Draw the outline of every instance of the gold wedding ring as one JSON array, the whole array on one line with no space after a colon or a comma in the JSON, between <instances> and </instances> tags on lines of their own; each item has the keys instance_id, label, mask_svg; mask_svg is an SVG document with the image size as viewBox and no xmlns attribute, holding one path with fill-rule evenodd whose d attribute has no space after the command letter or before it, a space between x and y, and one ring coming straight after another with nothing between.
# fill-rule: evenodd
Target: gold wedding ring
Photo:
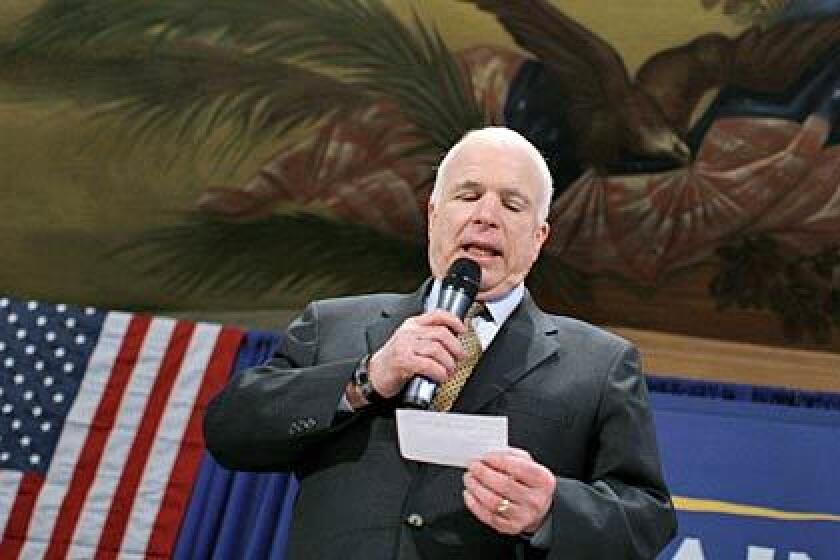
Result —
<instances>
[{"instance_id":1,"label":"gold wedding ring","mask_svg":"<svg viewBox=\"0 0 840 560\"><path fill-rule=\"evenodd\" d=\"M511 505L510 500L506 498L502 498L497 507L496 508L496 512L498 515L502 515L510 509Z\"/></svg>"}]
</instances>

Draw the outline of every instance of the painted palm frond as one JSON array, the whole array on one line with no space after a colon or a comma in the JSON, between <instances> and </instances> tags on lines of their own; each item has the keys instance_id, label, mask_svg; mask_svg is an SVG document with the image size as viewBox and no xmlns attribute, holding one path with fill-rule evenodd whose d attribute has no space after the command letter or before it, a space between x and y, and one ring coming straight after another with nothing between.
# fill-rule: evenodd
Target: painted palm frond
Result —
<instances>
[{"instance_id":1,"label":"painted palm frond","mask_svg":"<svg viewBox=\"0 0 840 560\"><path fill-rule=\"evenodd\" d=\"M33 100L69 97L84 107L94 109L101 115L119 118L118 136L133 145L141 145L157 137L166 136L185 148L205 142L215 131L224 128L225 137L218 147L242 154L259 142L280 137L291 129L343 112L350 112L371 102L370 96L360 89L329 76L310 69L259 56L243 57L230 50L206 45L191 45L139 53L123 50L100 55L69 48L50 52L6 50L6 56L0 57L0 80L14 83L17 97Z\"/></svg>"},{"instance_id":2,"label":"painted palm frond","mask_svg":"<svg viewBox=\"0 0 840 560\"><path fill-rule=\"evenodd\" d=\"M293 213L276 215L260 221L237 223L215 221L199 215L192 215L182 224L152 230L113 252L127 263L141 263L143 273L164 279L169 287L184 295L200 292L218 294L238 292L258 294L279 286L292 290L307 290L317 285L320 295L335 295L353 292L414 289L428 274L424 246L384 235L371 228L312 213Z\"/></svg>"},{"instance_id":3,"label":"painted palm frond","mask_svg":"<svg viewBox=\"0 0 840 560\"><path fill-rule=\"evenodd\" d=\"M102 112L122 118L120 129L136 142L174 128L177 139L198 140L220 134L227 137L227 146L246 150L254 140L277 139L279 156L301 146L284 143L283 135L294 127L341 122L341 115L383 110L394 117L385 127L407 129L395 154L389 154L391 166L403 161L428 169L466 131L484 125L484 117L471 85L439 34L416 17L409 23L397 18L381 0L48 0L26 21L11 48L0 55L0 74L22 69L33 74L24 80L19 73L14 76L29 88L69 95ZM384 289L412 289L428 272L422 244L337 217L325 217L312 214L279 214L259 221L229 223L194 216L184 224L150 232L117 252L142 257L143 272L162 279L169 288L186 293L198 291L258 293L280 284L295 289L320 284L320 294ZM361 191L367 176L318 186L318 197L336 199L336 191L358 178ZM319 177L319 168L301 170L301 177ZM422 189L427 172L408 187ZM313 153L326 146L323 142L314 142ZM373 198L358 204L374 204Z\"/></svg>"},{"instance_id":4,"label":"painted palm frond","mask_svg":"<svg viewBox=\"0 0 840 560\"><path fill-rule=\"evenodd\" d=\"M49 0L24 25L14 47L18 54L68 52L79 58L95 57L103 51L128 48L156 58L160 51L225 49L231 59L263 67L294 65L327 74L359 94L367 94L397 104L407 119L418 128L418 145L414 151L438 155L452 145L466 130L483 125L484 117L474 95L441 37L416 17L410 26L399 19L379 0L289 0L284 2L209 0L171 0L163 3L146 0ZM291 82L281 76L257 71L251 85L271 89ZM268 113L288 104L262 97L260 101ZM205 70L208 78L217 78L222 74L209 65L196 67L192 75ZM316 107L322 90L307 86L312 107ZM303 114L311 108L306 104L296 104L294 110ZM203 103L212 106L215 100L208 96ZM323 116L321 111L314 110L314 119ZM153 104L148 111L155 111L161 104Z\"/></svg>"},{"instance_id":5,"label":"painted palm frond","mask_svg":"<svg viewBox=\"0 0 840 560\"><path fill-rule=\"evenodd\" d=\"M426 137L425 146L437 156L453 145L467 130L483 126L485 119L470 86L459 69L452 54L436 31L425 26L417 16L411 26L406 25L379 0L329 0L315 1L299 0L283 3L283 33L276 37L266 36L261 49L281 57L299 59L318 64L327 64L340 70L348 79L396 102L407 118L417 127L418 135Z\"/></svg>"},{"instance_id":6,"label":"painted palm frond","mask_svg":"<svg viewBox=\"0 0 840 560\"><path fill-rule=\"evenodd\" d=\"M415 289L429 274L424 244L393 237L369 227L314 213L296 212L275 215L263 220L243 223L217 221L198 214L190 215L183 224L150 230L130 243L118 247L111 254L152 277L161 278L169 289L186 296L198 293L217 295L244 293L260 294L279 287L292 291L317 292L318 297L382 291L406 292ZM588 281L584 275L570 268L556 257L541 255L528 279L528 285L536 297L566 304L592 300Z\"/></svg>"},{"instance_id":7,"label":"painted palm frond","mask_svg":"<svg viewBox=\"0 0 840 560\"><path fill-rule=\"evenodd\" d=\"M100 48L105 46L143 43L150 44L199 37L212 38L221 42L230 42L237 38L246 38L272 24L278 18L277 3L258 0L168 0L164 2L153 0L46 0L39 9L24 21L19 38L19 46L28 49L51 49L85 45ZM242 40L241 45L252 43L248 40Z\"/></svg>"}]
</instances>

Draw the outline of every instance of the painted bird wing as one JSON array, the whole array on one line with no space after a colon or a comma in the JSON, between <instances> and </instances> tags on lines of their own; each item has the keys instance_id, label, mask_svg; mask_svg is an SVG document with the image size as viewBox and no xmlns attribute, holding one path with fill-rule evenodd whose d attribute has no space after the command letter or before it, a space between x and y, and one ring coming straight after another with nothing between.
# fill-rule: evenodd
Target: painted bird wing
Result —
<instances>
[{"instance_id":1,"label":"painted bird wing","mask_svg":"<svg viewBox=\"0 0 840 560\"><path fill-rule=\"evenodd\" d=\"M633 87L623 61L617 51L605 41L543 0L461 0L473 4L483 11L493 14L519 45L542 61L555 78L566 99L562 101L569 124L584 146L598 146L601 153L614 152L620 145L609 146L621 142L620 124L625 101L631 96Z\"/></svg>"}]
</instances>

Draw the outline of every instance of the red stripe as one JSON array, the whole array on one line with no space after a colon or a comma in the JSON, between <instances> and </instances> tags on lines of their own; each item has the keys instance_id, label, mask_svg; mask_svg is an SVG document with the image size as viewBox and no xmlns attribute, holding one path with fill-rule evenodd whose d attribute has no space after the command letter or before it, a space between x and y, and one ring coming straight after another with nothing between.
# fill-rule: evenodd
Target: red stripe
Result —
<instances>
[{"instance_id":1,"label":"red stripe","mask_svg":"<svg viewBox=\"0 0 840 560\"><path fill-rule=\"evenodd\" d=\"M22 476L14 503L9 515L7 524L0 543L0 558L7 559L17 558L26 540L29 525L36 501L43 483L43 478L37 474L26 472Z\"/></svg>"},{"instance_id":2,"label":"red stripe","mask_svg":"<svg viewBox=\"0 0 840 560\"><path fill-rule=\"evenodd\" d=\"M195 327L193 323L177 322L149 396L145 410L112 500L110 509L97 548L96 559L101 560L117 558L139 484L147 463L154 440L173 387L184 359Z\"/></svg>"},{"instance_id":3,"label":"red stripe","mask_svg":"<svg viewBox=\"0 0 840 560\"><path fill-rule=\"evenodd\" d=\"M169 558L172 554L182 519L185 513L204 448L203 432L201 426L205 410L210 400L225 384L231 373L243 334L239 329L224 327L219 334L214 351L187 425L178 455L170 475L165 494L158 513L146 552L147 557Z\"/></svg>"},{"instance_id":4,"label":"red stripe","mask_svg":"<svg viewBox=\"0 0 840 560\"><path fill-rule=\"evenodd\" d=\"M58 514L51 541L45 557L48 560L59 560L65 558L69 546L81 511L95 477L109 435L112 429L124 393L150 324L151 318L147 316L134 316L130 322L117 357L108 380L107 386L97 410L65 497Z\"/></svg>"}]
</instances>

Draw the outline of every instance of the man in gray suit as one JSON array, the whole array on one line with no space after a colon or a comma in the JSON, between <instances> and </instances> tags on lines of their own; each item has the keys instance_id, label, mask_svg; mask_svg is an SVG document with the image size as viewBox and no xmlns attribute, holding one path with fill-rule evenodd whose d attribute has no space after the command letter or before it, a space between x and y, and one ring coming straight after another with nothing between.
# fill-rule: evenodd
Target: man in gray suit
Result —
<instances>
[{"instance_id":1,"label":"man in gray suit","mask_svg":"<svg viewBox=\"0 0 840 560\"><path fill-rule=\"evenodd\" d=\"M536 148L509 129L489 128L469 133L443 158L429 205L429 259L433 277L412 295L380 294L314 302L292 323L272 361L236 377L211 404L204 422L208 449L227 468L255 471L294 470L300 481L289 547L290 559L399 559L482 560L526 558L623 560L654 558L675 532L675 514L662 478L646 390L635 349L624 340L579 321L541 312L522 285L548 234L547 215L551 197L551 175ZM470 328L484 351L451 408L451 412L508 416L510 449L475 460L466 470L411 461L400 457L394 415L403 388L418 373L442 384L452 377L467 354L458 339ZM482 270L478 298L486 308L466 326L448 312L432 310L441 282L450 264L462 256L476 261Z\"/></svg>"}]
</instances>

